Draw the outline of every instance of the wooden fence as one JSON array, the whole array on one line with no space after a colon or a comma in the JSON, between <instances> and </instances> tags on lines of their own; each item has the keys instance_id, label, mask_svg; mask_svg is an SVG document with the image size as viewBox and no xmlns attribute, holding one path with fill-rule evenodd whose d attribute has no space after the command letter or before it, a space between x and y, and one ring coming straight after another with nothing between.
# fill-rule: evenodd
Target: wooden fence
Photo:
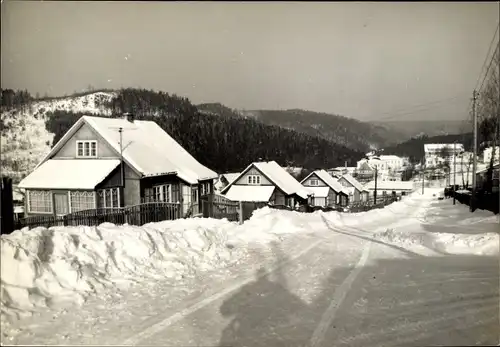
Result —
<instances>
[{"instance_id":1,"label":"wooden fence","mask_svg":"<svg viewBox=\"0 0 500 347\"><path fill-rule=\"evenodd\" d=\"M499 213L499 192L491 193L487 193L482 191L478 191L476 195L476 201L474 210L477 209L487 210L497 214ZM471 201L471 192L466 193L452 192L447 194L452 198L454 194L456 200L460 203L465 205L470 206Z\"/></svg>"},{"instance_id":2,"label":"wooden fence","mask_svg":"<svg viewBox=\"0 0 500 347\"><path fill-rule=\"evenodd\" d=\"M201 197L202 214L204 218L212 218L221 219L226 218L230 221L239 221L239 208L240 210L239 202L232 201L221 195L213 194L209 194Z\"/></svg>"},{"instance_id":3,"label":"wooden fence","mask_svg":"<svg viewBox=\"0 0 500 347\"><path fill-rule=\"evenodd\" d=\"M103 208L81 211L61 216L33 216L21 219L17 222L16 229L20 229L26 227L32 228L36 227L69 226L76 226L80 225L91 226L95 226L107 222L115 224L120 224L141 225L152 222L157 222L165 220L172 220L180 218L180 205L176 203L153 202L122 208Z\"/></svg>"}]
</instances>

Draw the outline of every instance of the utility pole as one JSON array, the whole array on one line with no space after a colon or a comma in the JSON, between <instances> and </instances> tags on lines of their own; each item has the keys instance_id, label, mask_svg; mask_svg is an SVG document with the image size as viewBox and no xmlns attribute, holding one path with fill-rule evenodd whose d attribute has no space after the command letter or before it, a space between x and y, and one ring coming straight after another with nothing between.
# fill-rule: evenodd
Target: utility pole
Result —
<instances>
[{"instance_id":1,"label":"utility pole","mask_svg":"<svg viewBox=\"0 0 500 347\"><path fill-rule=\"evenodd\" d=\"M422 196L424 193L425 177L425 156L422 163Z\"/></svg>"},{"instance_id":2,"label":"utility pole","mask_svg":"<svg viewBox=\"0 0 500 347\"><path fill-rule=\"evenodd\" d=\"M475 203L476 195L476 182L477 160L477 122L476 105L477 93L475 89L473 92L473 103L472 107L473 119L473 161L472 184L472 193L470 203L470 210L472 213L475 209L476 201Z\"/></svg>"},{"instance_id":3,"label":"utility pole","mask_svg":"<svg viewBox=\"0 0 500 347\"><path fill-rule=\"evenodd\" d=\"M456 194L456 140L454 143L454 157L453 164L454 172L453 189L453 203L455 206L456 202L455 196Z\"/></svg>"},{"instance_id":4,"label":"utility pole","mask_svg":"<svg viewBox=\"0 0 500 347\"><path fill-rule=\"evenodd\" d=\"M377 201L377 183L378 171L378 167L376 164L375 169L375 179L374 200L374 205L376 205Z\"/></svg>"},{"instance_id":5,"label":"utility pole","mask_svg":"<svg viewBox=\"0 0 500 347\"><path fill-rule=\"evenodd\" d=\"M120 157L121 175L121 184L122 190L124 187L124 174L123 155L123 129L121 126L118 130L120 138ZM123 192L122 193L123 195Z\"/></svg>"}]
</instances>

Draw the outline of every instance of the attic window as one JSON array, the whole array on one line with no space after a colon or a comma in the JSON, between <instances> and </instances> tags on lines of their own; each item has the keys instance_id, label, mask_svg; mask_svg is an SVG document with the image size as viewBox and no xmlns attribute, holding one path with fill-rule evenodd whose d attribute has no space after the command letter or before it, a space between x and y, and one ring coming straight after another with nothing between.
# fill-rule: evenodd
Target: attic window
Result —
<instances>
[{"instance_id":1,"label":"attic window","mask_svg":"<svg viewBox=\"0 0 500 347\"><path fill-rule=\"evenodd\" d=\"M93 140L89 140L91 141L77 141L77 157L97 157L97 141Z\"/></svg>"},{"instance_id":2,"label":"attic window","mask_svg":"<svg viewBox=\"0 0 500 347\"><path fill-rule=\"evenodd\" d=\"M312 179L310 180L311 186L318 186L318 179Z\"/></svg>"},{"instance_id":3,"label":"attic window","mask_svg":"<svg viewBox=\"0 0 500 347\"><path fill-rule=\"evenodd\" d=\"M250 185L256 184L260 184L260 176L258 175L249 175L248 178L248 184L252 184Z\"/></svg>"}]
</instances>

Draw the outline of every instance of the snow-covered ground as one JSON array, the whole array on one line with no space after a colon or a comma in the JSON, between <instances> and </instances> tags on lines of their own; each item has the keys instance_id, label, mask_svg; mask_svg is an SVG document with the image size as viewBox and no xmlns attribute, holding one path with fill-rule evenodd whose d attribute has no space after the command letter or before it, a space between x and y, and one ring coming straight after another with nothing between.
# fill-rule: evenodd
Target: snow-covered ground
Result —
<instances>
[{"instance_id":1,"label":"snow-covered ground","mask_svg":"<svg viewBox=\"0 0 500 347\"><path fill-rule=\"evenodd\" d=\"M499 254L499 218L485 211L468 212L467 206L459 204L453 205L451 200L436 200L441 188L427 188L424 196L418 192L382 209L352 214L319 211L309 214L264 208L255 212L251 219L241 225L224 220L206 219L200 218L153 223L140 227L115 225L106 223L96 227L59 227L17 231L9 235L1 235L1 308L3 331L2 340L14 335L16 327L22 326L22 321L41 312L60 312L76 305L83 306L90 297L106 297L108 292L133 290L134 285L148 283L174 283L224 268L245 265L240 263L255 245L265 248L274 243L301 237L320 237L322 233L356 230L357 234L392 245L418 251L425 248L436 254Z\"/></svg>"},{"instance_id":2,"label":"snow-covered ground","mask_svg":"<svg viewBox=\"0 0 500 347\"><path fill-rule=\"evenodd\" d=\"M47 117L47 113L58 110L62 110L76 112L83 112L89 114L98 114L109 115L111 111L108 107L101 106L106 102L111 100L116 94L112 92L96 92L81 96L73 96L45 101L35 101L31 105L7 111L1 113L1 118L7 128L1 134L0 157L2 161L2 170L3 174L20 179L30 173L33 169L50 150L54 135L47 130L45 124Z\"/></svg>"}]
</instances>

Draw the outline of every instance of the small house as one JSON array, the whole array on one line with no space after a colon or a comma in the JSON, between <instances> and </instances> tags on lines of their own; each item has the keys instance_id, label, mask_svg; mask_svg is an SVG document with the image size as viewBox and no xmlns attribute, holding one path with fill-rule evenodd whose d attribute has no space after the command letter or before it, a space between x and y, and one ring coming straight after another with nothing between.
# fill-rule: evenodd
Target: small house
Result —
<instances>
[{"instance_id":1,"label":"small house","mask_svg":"<svg viewBox=\"0 0 500 347\"><path fill-rule=\"evenodd\" d=\"M19 187L26 190L25 209L27 216L40 215L53 215L60 216L79 211L100 208L112 208L136 205L147 202L164 202L178 204L182 216L198 213L199 207L199 196L213 191L213 181L218 175L200 163L192 156L156 123L152 121L135 120L131 117L125 118L115 118L82 116L53 147L32 172L19 183Z\"/></svg>"},{"instance_id":2,"label":"small house","mask_svg":"<svg viewBox=\"0 0 500 347\"><path fill-rule=\"evenodd\" d=\"M345 206L347 203L347 194L344 192L341 184L325 170L316 170L310 174L301 181L301 184L305 187L312 193L312 197L311 201L313 206L330 207L337 205Z\"/></svg>"},{"instance_id":3,"label":"small house","mask_svg":"<svg viewBox=\"0 0 500 347\"><path fill-rule=\"evenodd\" d=\"M303 186L289 173L274 161L269 162L255 162L249 165L237 178L221 191L229 200L247 202L264 202L275 205L285 205L294 208L297 204L301 205L307 203L310 192Z\"/></svg>"},{"instance_id":4,"label":"small house","mask_svg":"<svg viewBox=\"0 0 500 347\"><path fill-rule=\"evenodd\" d=\"M359 181L356 180L352 175L348 174L344 174L338 179L338 183L342 185L344 192L348 194L349 198L348 199L348 203L354 203L358 202L367 201L369 196L368 197L368 192Z\"/></svg>"}]
</instances>

